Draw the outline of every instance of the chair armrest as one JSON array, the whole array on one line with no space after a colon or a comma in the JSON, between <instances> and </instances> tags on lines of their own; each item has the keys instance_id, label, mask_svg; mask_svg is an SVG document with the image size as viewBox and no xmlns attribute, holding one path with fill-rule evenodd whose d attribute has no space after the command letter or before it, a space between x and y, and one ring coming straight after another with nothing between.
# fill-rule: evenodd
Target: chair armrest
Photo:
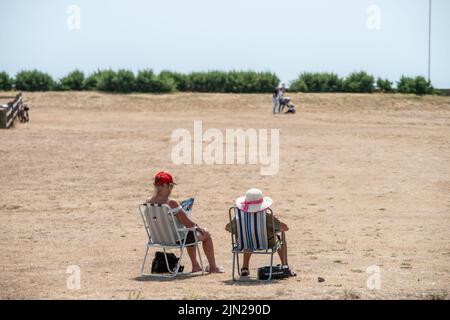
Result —
<instances>
[{"instance_id":1,"label":"chair armrest","mask_svg":"<svg viewBox=\"0 0 450 320\"><path fill-rule=\"evenodd\" d=\"M189 228L177 228L178 231L195 231L197 229L196 225L195 227Z\"/></svg>"}]
</instances>

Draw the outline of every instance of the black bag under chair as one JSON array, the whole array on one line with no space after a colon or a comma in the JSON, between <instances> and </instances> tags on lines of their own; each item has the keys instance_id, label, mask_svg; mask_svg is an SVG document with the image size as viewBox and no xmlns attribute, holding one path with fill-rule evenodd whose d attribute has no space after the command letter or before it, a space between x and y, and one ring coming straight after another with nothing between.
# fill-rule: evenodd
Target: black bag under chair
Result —
<instances>
[{"instance_id":1,"label":"black bag under chair","mask_svg":"<svg viewBox=\"0 0 450 320\"><path fill-rule=\"evenodd\" d=\"M272 275L271 279L277 280L289 278L291 274L291 272L289 268L284 267L284 269L282 265L277 265L272 267ZM258 280L268 280L270 276L270 266L266 266L258 268Z\"/></svg>"},{"instance_id":2,"label":"black bag under chair","mask_svg":"<svg viewBox=\"0 0 450 320\"><path fill-rule=\"evenodd\" d=\"M154 274L169 273L164 252L156 252L153 260L152 263L151 273ZM167 260L169 267L172 271L176 268L179 258L177 258L175 254L171 253L167 253ZM181 265L179 269L179 272L183 272L184 268L185 267Z\"/></svg>"}]
</instances>

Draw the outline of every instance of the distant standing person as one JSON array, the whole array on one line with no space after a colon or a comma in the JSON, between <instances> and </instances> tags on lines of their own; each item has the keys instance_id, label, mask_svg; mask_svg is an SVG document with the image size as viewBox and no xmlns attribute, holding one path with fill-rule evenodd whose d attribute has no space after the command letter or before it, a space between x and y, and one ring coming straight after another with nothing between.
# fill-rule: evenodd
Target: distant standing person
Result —
<instances>
[{"instance_id":1,"label":"distant standing person","mask_svg":"<svg viewBox=\"0 0 450 320\"><path fill-rule=\"evenodd\" d=\"M284 100L285 84L281 84L278 88L278 94L277 98L278 100L278 113L281 113L284 106Z\"/></svg>"},{"instance_id":2,"label":"distant standing person","mask_svg":"<svg viewBox=\"0 0 450 320\"><path fill-rule=\"evenodd\" d=\"M279 89L280 87L279 86L277 87L273 90L273 105L274 103L273 110L273 114L276 114L278 105L278 99Z\"/></svg>"}]
</instances>

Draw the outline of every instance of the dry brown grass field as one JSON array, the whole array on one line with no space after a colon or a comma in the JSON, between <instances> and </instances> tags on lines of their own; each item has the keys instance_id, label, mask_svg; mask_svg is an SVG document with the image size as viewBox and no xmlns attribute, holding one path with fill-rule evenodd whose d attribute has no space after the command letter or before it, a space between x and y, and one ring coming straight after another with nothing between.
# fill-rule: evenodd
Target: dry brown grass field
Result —
<instances>
[{"instance_id":1,"label":"dry brown grass field","mask_svg":"<svg viewBox=\"0 0 450 320\"><path fill-rule=\"evenodd\" d=\"M118 95L89 92L57 93L24 93L25 100L31 100L31 122L0 131L0 299L220 299L450 299L450 99L446 97L421 97L397 95L290 94L299 111L295 116L271 115L271 95L191 94L155 95L136 94ZM178 201L190 196L196 197L193 216L199 224L209 227L214 239L218 262L226 267L226 274L198 277L182 277L168 281L138 277L146 236L137 206L152 192L152 176L163 169L173 173L178 183L173 195ZM258 187L275 200L273 209L291 227L287 235L290 263L299 277L268 283L254 280L238 283L231 282L230 236L224 229L230 205L250 187ZM171 160L171 132L179 127L192 131L194 120L202 120L204 129L280 128L280 169L277 175L261 177L258 165L174 165ZM78 291L67 288L67 266L78 265L81 271L81 287ZM366 284L369 274L365 271L372 265L380 266L381 286L379 290L370 290ZM252 276L258 266L269 264L266 256L252 259ZM189 260L184 258L184 265L189 269Z\"/></svg>"}]
</instances>

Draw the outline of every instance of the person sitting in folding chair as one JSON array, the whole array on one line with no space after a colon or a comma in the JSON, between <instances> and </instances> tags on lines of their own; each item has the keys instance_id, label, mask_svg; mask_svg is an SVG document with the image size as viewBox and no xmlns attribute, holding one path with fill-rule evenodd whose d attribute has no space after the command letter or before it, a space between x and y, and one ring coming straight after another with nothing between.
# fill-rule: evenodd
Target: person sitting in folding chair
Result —
<instances>
[{"instance_id":1,"label":"person sitting in folding chair","mask_svg":"<svg viewBox=\"0 0 450 320\"><path fill-rule=\"evenodd\" d=\"M288 269L290 276L296 276L295 272L288 267L287 246L285 232L289 230L288 226L282 222L275 216L270 208L273 203L272 199L268 197L264 197L261 190L254 188L247 191L245 196L238 198L235 203L235 207L230 208L230 222L225 226L226 231L231 232L237 239L233 241L237 247L235 248L236 252L243 251L244 259L240 273L241 277L247 277L250 275L249 268L249 264L253 249L255 249L254 253L265 250L269 255L272 248L277 251L281 261L283 269ZM231 217L231 212L235 210L236 214L234 218ZM263 242L267 238L265 249ZM234 263L233 265L233 274L234 272Z\"/></svg>"},{"instance_id":2,"label":"person sitting in folding chair","mask_svg":"<svg viewBox=\"0 0 450 320\"><path fill-rule=\"evenodd\" d=\"M206 267L205 271L211 273L223 273L224 269L223 266L217 266L215 260L214 247L212 237L208 230L199 226L189 218L180 205L176 201L169 199L173 188L176 185L173 181L172 175L166 172L160 172L156 174L154 184L155 191L153 196L147 199L147 203L156 204L164 204L169 206L172 210L172 212L179 222L187 228L195 228L196 232L195 237L193 231L189 231L186 237L186 248L192 264L192 272L203 271L197 260L196 249L194 246L187 246L190 244L195 243L196 239L200 242L202 242L203 249L210 265Z\"/></svg>"}]
</instances>

